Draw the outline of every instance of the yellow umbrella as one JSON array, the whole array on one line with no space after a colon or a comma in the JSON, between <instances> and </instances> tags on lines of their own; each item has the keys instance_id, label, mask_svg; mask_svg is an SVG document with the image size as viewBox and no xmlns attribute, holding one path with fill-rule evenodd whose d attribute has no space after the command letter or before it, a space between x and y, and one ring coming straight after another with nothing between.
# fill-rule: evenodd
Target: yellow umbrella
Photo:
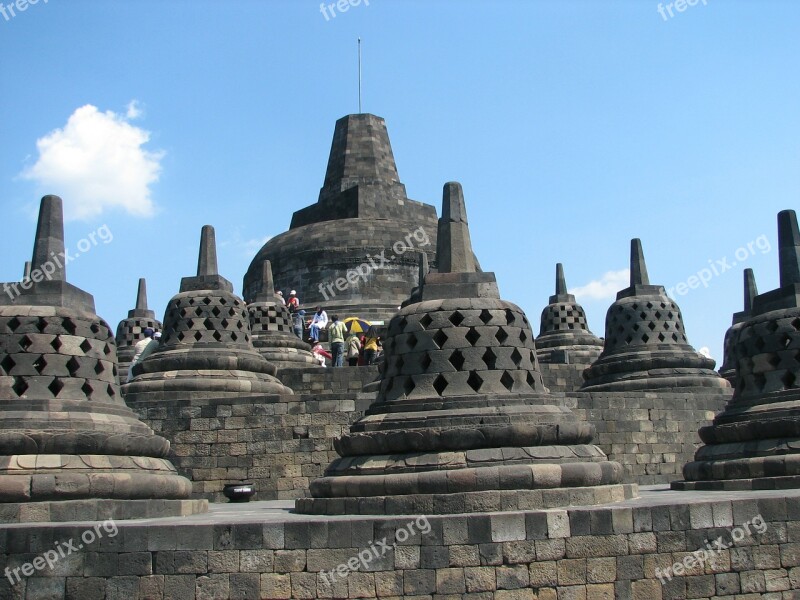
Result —
<instances>
[{"instance_id":1,"label":"yellow umbrella","mask_svg":"<svg viewBox=\"0 0 800 600\"><path fill-rule=\"evenodd\" d=\"M355 334L365 333L371 325L369 322L358 317L348 317L342 322L346 325L348 334L356 333Z\"/></svg>"}]
</instances>

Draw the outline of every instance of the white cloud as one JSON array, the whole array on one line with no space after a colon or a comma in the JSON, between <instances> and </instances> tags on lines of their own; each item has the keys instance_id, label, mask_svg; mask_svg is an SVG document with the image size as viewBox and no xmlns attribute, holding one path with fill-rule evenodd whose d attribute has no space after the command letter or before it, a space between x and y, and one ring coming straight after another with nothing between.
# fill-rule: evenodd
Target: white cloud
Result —
<instances>
[{"instance_id":1,"label":"white cloud","mask_svg":"<svg viewBox=\"0 0 800 600\"><path fill-rule=\"evenodd\" d=\"M255 238L246 240L242 239L240 228L236 228L233 233L232 237L229 239L218 241L218 248L232 248L237 250L243 256L252 259L256 254L273 236L267 236L260 238Z\"/></svg>"},{"instance_id":2,"label":"white cloud","mask_svg":"<svg viewBox=\"0 0 800 600\"><path fill-rule=\"evenodd\" d=\"M155 212L150 186L158 181L164 152L145 150L142 146L150 140L150 133L127 122L142 114L135 99L128 105L125 117L111 111L101 112L95 106L86 105L75 110L62 129L56 129L37 140L38 158L35 164L22 172L21 177L37 182L42 192L61 196L65 205L65 219L84 219L98 216L108 209L118 208L136 217L152 217Z\"/></svg>"},{"instance_id":3,"label":"white cloud","mask_svg":"<svg viewBox=\"0 0 800 600\"><path fill-rule=\"evenodd\" d=\"M602 300L615 299L617 292L629 286L630 282L630 273L629 269L622 269L622 270L606 272L599 280L594 280L585 285L574 288L568 291L572 294L580 301L585 300Z\"/></svg>"},{"instance_id":4,"label":"white cloud","mask_svg":"<svg viewBox=\"0 0 800 600\"><path fill-rule=\"evenodd\" d=\"M126 118L129 120L133 120L138 118L143 115L143 110L140 106L139 102L134 99L129 102L126 108Z\"/></svg>"}]
</instances>

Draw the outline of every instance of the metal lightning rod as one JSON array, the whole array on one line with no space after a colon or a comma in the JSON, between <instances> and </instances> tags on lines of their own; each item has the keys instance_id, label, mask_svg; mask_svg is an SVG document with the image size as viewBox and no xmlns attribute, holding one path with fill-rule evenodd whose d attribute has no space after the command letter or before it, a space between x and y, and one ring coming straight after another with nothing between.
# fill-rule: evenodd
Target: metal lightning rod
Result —
<instances>
[{"instance_id":1,"label":"metal lightning rod","mask_svg":"<svg viewBox=\"0 0 800 600\"><path fill-rule=\"evenodd\" d=\"M363 113L362 112L362 71L361 48L361 39L359 36L358 41L358 94L359 110L359 114Z\"/></svg>"}]
</instances>

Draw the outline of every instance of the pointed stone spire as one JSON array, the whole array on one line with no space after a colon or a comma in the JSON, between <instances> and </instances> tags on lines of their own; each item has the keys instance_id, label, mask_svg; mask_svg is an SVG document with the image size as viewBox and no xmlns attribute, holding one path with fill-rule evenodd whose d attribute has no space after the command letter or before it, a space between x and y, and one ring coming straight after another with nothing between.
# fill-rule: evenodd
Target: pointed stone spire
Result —
<instances>
[{"instance_id":1,"label":"pointed stone spire","mask_svg":"<svg viewBox=\"0 0 800 600\"><path fill-rule=\"evenodd\" d=\"M204 225L201 231L201 238L199 254L197 275L201 276L218 275L218 271L215 236L215 229L210 225Z\"/></svg>"},{"instance_id":2,"label":"pointed stone spire","mask_svg":"<svg viewBox=\"0 0 800 600\"><path fill-rule=\"evenodd\" d=\"M749 315L752 310L753 300L758 294L757 286L755 281L753 269L748 268L743 271L744 283L744 312Z\"/></svg>"},{"instance_id":3,"label":"pointed stone spire","mask_svg":"<svg viewBox=\"0 0 800 600\"><path fill-rule=\"evenodd\" d=\"M262 266L262 279L261 290L257 293L252 302L252 303L261 302L259 303L267 302L272 304L277 300L280 302L275 291L275 287L272 270L271 261L265 260Z\"/></svg>"},{"instance_id":4,"label":"pointed stone spire","mask_svg":"<svg viewBox=\"0 0 800 600\"><path fill-rule=\"evenodd\" d=\"M780 282L781 287L788 286L794 284L800 284L800 234L795 210L785 210L778 213L778 238L779 248Z\"/></svg>"},{"instance_id":5,"label":"pointed stone spire","mask_svg":"<svg viewBox=\"0 0 800 600\"><path fill-rule=\"evenodd\" d=\"M636 238L631 240L630 273L630 286L641 285L649 285L649 278L643 252L642 244L640 239Z\"/></svg>"},{"instance_id":6,"label":"pointed stone spire","mask_svg":"<svg viewBox=\"0 0 800 600\"><path fill-rule=\"evenodd\" d=\"M473 254L462 187L460 183L454 182L449 182L444 185L443 193L442 216L439 221L437 244L437 260L439 273L473 273L477 271Z\"/></svg>"},{"instance_id":7,"label":"pointed stone spire","mask_svg":"<svg viewBox=\"0 0 800 600\"><path fill-rule=\"evenodd\" d=\"M138 283L138 287L136 305L136 310L141 310L145 311L148 310L147 291L146 286L146 282L145 278L140 278Z\"/></svg>"},{"instance_id":8,"label":"pointed stone spire","mask_svg":"<svg viewBox=\"0 0 800 600\"><path fill-rule=\"evenodd\" d=\"M197 272L197 277L182 277L180 291L217 290L233 291L233 287L230 281L219 275L218 271L215 234L215 229L210 225L202 226Z\"/></svg>"},{"instance_id":9,"label":"pointed stone spire","mask_svg":"<svg viewBox=\"0 0 800 600\"><path fill-rule=\"evenodd\" d=\"M26 261L24 267L24 271L23 280L30 280L31 276L32 265L31 261Z\"/></svg>"},{"instance_id":10,"label":"pointed stone spire","mask_svg":"<svg viewBox=\"0 0 800 600\"><path fill-rule=\"evenodd\" d=\"M32 269L38 269L44 271L55 269L51 275L50 279L60 281L66 281L65 267L63 263L65 249L64 240L63 205L61 197L48 195L42 198L40 208L32 258ZM50 267L43 269L44 263L48 263Z\"/></svg>"},{"instance_id":11,"label":"pointed stone spire","mask_svg":"<svg viewBox=\"0 0 800 600\"><path fill-rule=\"evenodd\" d=\"M421 290L424 284L424 280L427 275L429 271L429 265L427 253L423 252L419 252L418 273L418 286Z\"/></svg>"},{"instance_id":12,"label":"pointed stone spire","mask_svg":"<svg viewBox=\"0 0 800 600\"><path fill-rule=\"evenodd\" d=\"M556 286L555 295L567 295L567 287L562 263L557 263L556 268Z\"/></svg>"}]
</instances>

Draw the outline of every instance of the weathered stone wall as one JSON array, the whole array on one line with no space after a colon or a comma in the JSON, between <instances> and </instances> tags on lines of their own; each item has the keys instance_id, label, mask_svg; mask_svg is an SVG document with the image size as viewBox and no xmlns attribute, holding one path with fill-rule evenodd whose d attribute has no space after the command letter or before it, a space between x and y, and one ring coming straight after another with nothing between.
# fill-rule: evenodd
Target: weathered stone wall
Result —
<instances>
[{"instance_id":1,"label":"weathered stone wall","mask_svg":"<svg viewBox=\"0 0 800 600\"><path fill-rule=\"evenodd\" d=\"M682 466L693 459L695 451L701 444L697 431L700 427L709 423L724 407L730 396L729 389L726 393L682 392L668 393L643 392L615 393L568 393L569 404L579 417L593 424L596 429L595 443L612 459L621 463L627 475L626 480L644 485L668 482L682 478Z\"/></svg>"},{"instance_id":2,"label":"weathered stone wall","mask_svg":"<svg viewBox=\"0 0 800 600\"><path fill-rule=\"evenodd\" d=\"M583 364L573 364L549 363L539 362L540 369L545 386L552 392L571 392L579 390L584 380L582 374L587 365Z\"/></svg>"},{"instance_id":3,"label":"weathered stone wall","mask_svg":"<svg viewBox=\"0 0 800 600\"><path fill-rule=\"evenodd\" d=\"M800 588L800 503L795 490L786 495L728 501L677 500L657 503L643 499L626 506L431 517L418 528L412 518L345 518L288 516L232 519L217 514L215 523L198 516L144 524L118 522L118 535L107 535L57 563L54 570L43 570L13 586L6 577L0 580L0 597L14 599L65 598L88 600L115 598L158 600L192 599L389 598L496 600L651 600L695 598L718 600L795 599ZM42 528L0 527L0 568L14 570L54 547L54 542L80 539L88 524ZM669 579L657 575L720 536L727 547ZM330 573L373 546L380 555L344 577ZM732 531L750 532L734 543ZM398 531L411 529L414 533L402 541ZM753 519L761 516L763 527L754 528Z\"/></svg>"}]
</instances>

